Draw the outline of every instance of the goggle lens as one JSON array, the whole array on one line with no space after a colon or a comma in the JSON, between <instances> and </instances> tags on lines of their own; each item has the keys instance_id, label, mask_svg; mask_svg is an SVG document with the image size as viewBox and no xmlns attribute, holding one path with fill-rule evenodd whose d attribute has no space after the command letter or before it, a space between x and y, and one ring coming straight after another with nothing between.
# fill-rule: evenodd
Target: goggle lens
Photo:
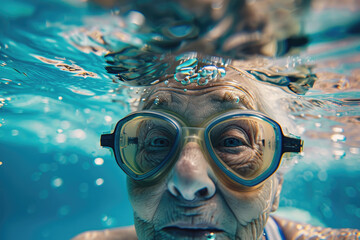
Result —
<instances>
[{"instance_id":1,"label":"goggle lens","mask_svg":"<svg viewBox=\"0 0 360 240\"><path fill-rule=\"evenodd\" d=\"M167 121L156 117L149 116L145 117L136 117L127 122L121 127L119 137L119 149L122 161L131 171L137 175L143 175L148 173L162 165L170 156L175 147L174 143L176 139L178 131L174 125Z\"/></svg>"},{"instance_id":2,"label":"goggle lens","mask_svg":"<svg viewBox=\"0 0 360 240\"><path fill-rule=\"evenodd\" d=\"M263 175L266 171L271 171L277 168L280 159L275 159L276 152L281 151L281 147L277 138L279 135L276 131L277 128L272 123L256 117L242 116L236 116L218 123L211 127L208 132L208 137L210 140L211 149L209 149L211 155L215 156L223 166L223 170L227 171L236 176L244 180L253 180Z\"/></svg>"}]
</instances>

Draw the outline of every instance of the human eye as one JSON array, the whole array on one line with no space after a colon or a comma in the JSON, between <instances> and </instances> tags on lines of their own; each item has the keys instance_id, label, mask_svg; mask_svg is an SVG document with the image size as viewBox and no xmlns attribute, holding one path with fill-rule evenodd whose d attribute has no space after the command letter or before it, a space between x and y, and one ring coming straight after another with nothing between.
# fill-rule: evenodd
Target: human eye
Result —
<instances>
[{"instance_id":1,"label":"human eye","mask_svg":"<svg viewBox=\"0 0 360 240\"><path fill-rule=\"evenodd\" d=\"M162 148L166 148L171 146L172 139L174 138L174 129L170 126L164 122L158 121L144 121L139 125L138 134L139 143L139 148L143 148L147 149L152 148L157 148L161 149Z\"/></svg>"},{"instance_id":2,"label":"human eye","mask_svg":"<svg viewBox=\"0 0 360 240\"><path fill-rule=\"evenodd\" d=\"M226 152L235 154L240 152L244 150L244 148L249 147L249 140L247 134L242 129L238 128L229 128L231 129L226 129L223 133L222 132L218 138L217 137L218 140L215 145L217 149L218 150L222 152Z\"/></svg>"},{"instance_id":3,"label":"human eye","mask_svg":"<svg viewBox=\"0 0 360 240\"><path fill-rule=\"evenodd\" d=\"M137 164L140 169L151 169L159 165L168 155L172 149L175 136L173 132L168 129L168 128L156 125L151 125L153 126L147 128L143 131L140 139L139 140L139 145L137 150L136 159Z\"/></svg>"},{"instance_id":4,"label":"human eye","mask_svg":"<svg viewBox=\"0 0 360 240\"><path fill-rule=\"evenodd\" d=\"M172 136L173 134L165 128L159 127L154 127L148 131L144 139L144 147L147 152L151 152L155 154L159 152L167 151L171 148L174 137Z\"/></svg>"},{"instance_id":5,"label":"human eye","mask_svg":"<svg viewBox=\"0 0 360 240\"><path fill-rule=\"evenodd\" d=\"M153 139L148 140L149 142L149 146L153 148L159 149L159 150L164 148L168 148L170 145L170 141L167 137L163 136L155 136L151 138Z\"/></svg>"},{"instance_id":6,"label":"human eye","mask_svg":"<svg viewBox=\"0 0 360 240\"><path fill-rule=\"evenodd\" d=\"M219 146L226 147L236 147L244 145L244 144L241 139L239 139L235 137L226 137L228 138L224 138L219 144Z\"/></svg>"},{"instance_id":7,"label":"human eye","mask_svg":"<svg viewBox=\"0 0 360 240\"><path fill-rule=\"evenodd\" d=\"M250 143L249 138L243 130L238 128L229 130L223 133L215 149L216 154L222 161L225 164L234 171L241 176L246 177L250 176L259 169L259 165L261 161L260 157Z\"/></svg>"}]
</instances>

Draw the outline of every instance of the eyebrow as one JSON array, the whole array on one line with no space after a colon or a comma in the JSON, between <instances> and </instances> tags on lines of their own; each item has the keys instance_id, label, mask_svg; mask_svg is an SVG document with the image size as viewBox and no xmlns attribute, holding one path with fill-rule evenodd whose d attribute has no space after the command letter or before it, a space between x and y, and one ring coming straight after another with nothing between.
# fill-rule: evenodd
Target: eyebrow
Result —
<instances>
[{"instance_id":1,"label":"eyebrow","mask_svg":"<svg viewBox=\"0 0 360 240\"><path fill-rule=\"evenodd\" d=\"M223 103L233 103L236 105L243 104L246 109L250 109L255 110L255 105L252 97L247 91L245 92L234 92L234 90L226 90L223 94L219 95L219 94L214 95L215 98L212 100L217 101Z\"/></svg>"}]
</instances>

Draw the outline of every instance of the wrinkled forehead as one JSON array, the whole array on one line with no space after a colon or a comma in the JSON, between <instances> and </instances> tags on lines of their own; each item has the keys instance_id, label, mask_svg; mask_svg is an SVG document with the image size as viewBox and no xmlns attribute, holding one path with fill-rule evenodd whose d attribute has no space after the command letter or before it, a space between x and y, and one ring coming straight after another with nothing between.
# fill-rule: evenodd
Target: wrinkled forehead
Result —
<instances>
[{"instance_id":1,"label":"wrinkled forehead","mask_svg":"<svg viewBox=\"0 0 360 240\"><path fill-rule=\"evenodd\" d=\"M213 116L226 111L234 109L253 110L259 110L257 102L248 87L249 86L242 86L228 81L224 81L219 83L215 83L207 86L186 86L186 87L174 84L153 87L146 96L145 101L140 107L141 110L153 110L166 111L176 115L189 124L195 126L201 125L205 121Z\"/></svg>"}]
</instances>

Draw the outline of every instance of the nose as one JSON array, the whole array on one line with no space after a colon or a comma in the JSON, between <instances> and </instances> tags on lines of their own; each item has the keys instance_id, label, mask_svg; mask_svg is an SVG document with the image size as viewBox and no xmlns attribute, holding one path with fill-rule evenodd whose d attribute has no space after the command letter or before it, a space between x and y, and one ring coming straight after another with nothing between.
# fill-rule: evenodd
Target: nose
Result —
<instances>
[{"instance_id":1,"label":"nose","mask_svg":"<svg viewBox=\"0 0 360 240\"><path fill-rule=\"evenodd\" d=\"M213 181L209 176L209 167L204 155L200 147L196 142L190 142L185 145L180 154L179 158L174 167L171 174L167 184L168 189L172 195L179 198L181 197L186 200L202 200L210 198L215 194L215 185Z\"/></svg>"}]
</instances>

